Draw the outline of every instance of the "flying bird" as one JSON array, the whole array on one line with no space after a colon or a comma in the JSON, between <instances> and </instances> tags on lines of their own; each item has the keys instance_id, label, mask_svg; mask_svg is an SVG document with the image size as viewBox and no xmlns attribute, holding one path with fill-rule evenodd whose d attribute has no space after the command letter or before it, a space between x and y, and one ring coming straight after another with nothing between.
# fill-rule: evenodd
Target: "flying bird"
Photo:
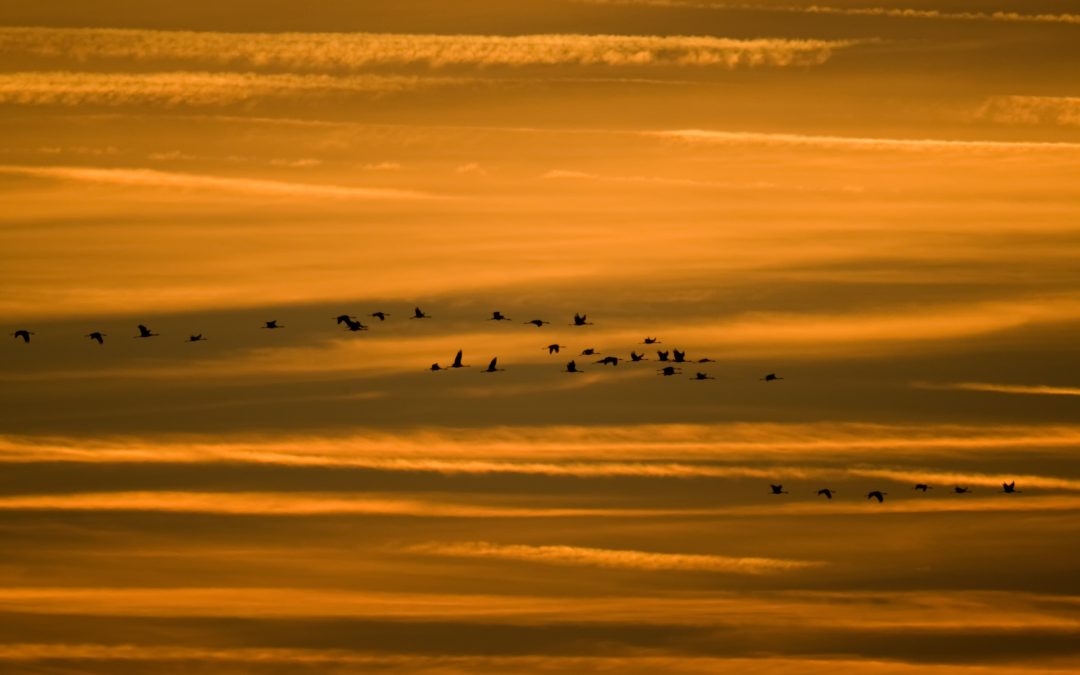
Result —
<instances>
[{"instance_id":1,"label":"flying bird","mask_svg":"<svg viewBox=\"0 0 1080 675\"><path fill-rule=\"evenodd\" d=\"M362 324L359 320L355 320L350 317L344 317L344 322L346 326L349 331L354 332L368 330L368 327Z\"/></svg>"},{"instance_id":2,"label":"flying bird","mask_svg":"<svg viewBox=\"0 0 1080 675\"><path fill-rule=\"evenodd\" d=\"M557 344L551 344L544 348L548 350L549 354L558 354L561 348L566 348L566 346Z\"/></svg>"},{"instance_id":3,"label":"flying bird","mask_svg":"<svg viewBox=\"0 0 1080 675\"><path fill-rule=\"evenodd\" d=\"M436 362L431 365L430 368L431 371L438 371L443 370L445 369Z\"/></svg>"},{"instance_id":4,"label":"flying bird","mask_svg":"<svg viewBox=\"0 0 1080 675\"><path fill-rule=\"evenodd\" d=\"M953 490L955 494L966 494L971 492L970 488L958 486L954 486Z\"/></svg>"},{"instance_id":5,"label":"flying bird","mask_svg":"<svg viewBox=\"0 0 1080 675\"><path fill-rule=\"evenodd\" d=\"M35 333L24 329L20 329L11 334L16 339L20 338L26 343L30 343L30 336L35 334Z\"/></svg>"},{"instance_id":6,"label":"flying bird","mask_svg":"<svg viewBox=\"0 0 1080 675\"><path fill-rule=\"evenodd\" d=\"M277 324L277 320L270 320L264 322L263 328L268 329L277 329L282 328L285 326Z\"/></svg>"},{"instance_id":7,"label":"flying bird","mask_svg":"<svg viewBox=\"0 0 1080 675\"><path fill-rule=\"evenodd\" d=\"M501 321L506 321L511 320L510 318L505 316L499 311L494 311L491 318L488 320Z\"/></svg>"},{"instance_id":8,"label":"flying bird","mask_svg":"<svg viewBox=\"0 0 1080 675\"><path fill-rule=\"evenodd\" d=\"M195 342L204 341L207 339L201 334L191 334L187 340L187 342Z\"/></svg>"},{"instance_id":9,"label":"flying bird","mask_svg":"<svg viewBox=\"0 0 1080 675\"><path fill-rule=\"evenodd\" d=\"M575 313L573 323L569 325L578 326L593 325L593 322L586 322L587 315Z\"/></svg>"},{"instance_id":10,"label":"flying bird","mask_svg":"<svg viewBox=\"0 0 1080 675\"><path fill-rule=\"evenodd\" d=\"M88 334L84 336L99 343L99 344L103 344L103 338L108 335L97 331Z\"/></svg>"},{"instance_id":11,"label":"flying bird","mask_svg":"<svg viewBox=\"0 0 1080 675\"><path fill-rule=\"evenodd\" d=\"M415 307L413 316L409 319L421 319L432 318L422 311L419 307Z\"/></svg>"},{"instance_id":12,"label":"flying bird","mask_svg":"<svg viewBox=\"0 0 1080 675\"><path fill-rule=\"evenodd\" d=\"M487 367L487 368L482 371L488 373L499 372L505 370L501 368L497 368L497 357L494 357L490 362Z\"/></svg>"},{"instance_id":13,"label":"flying bird","mask_svg":"<svg viewBox=\"0 0 1080 675\"><path fill-rule=\"evenodd\" d=\"M658 338L654 337L645 337L642 344L652 345L650 344L660 344L662 343Z\"/></svg>"},{"instance_id":14,"label":"flying bird","mask_svg":"<svg viewBox=\"0 0 1080 675\"><path fill-rule=\"evenodd\" d=\"M710 376L705 373L701 372L697 372L695 375L694 380L712 380L716 378L711 376Z\"/></svg>"},{"instance_id":15,"label":"flying bird","mask_svg":"<svg viewBox=\"0 0 1080 675\"><path fill-rule=\"evenodd\" d=\"M760 378L764 381L770 381L781 380L785 378L777 376L775 373L769 373L764 378Z\"/></svg>"},{"instance_id":16,"label":"flying bird","mask_svg":"<svg viewBox=\"0 0 1080 675\"><path fill-rule=\"evenodd\" d=\"M576 363L573 359L566 364L566 368L565 372L574 373L579 373L584 371L578 370Z\"/></svg>"},{"instance_id":17,"label":"flying bird","mask_svg":"<svg viewBox=\"0 0 1080 675\"><path fill-rule=\"evenodd\" d=\"M875 490L868 493L867 498L868 500L872 499L876 499L879 503L883 503L884 499L884 495L889 493Z\"/></svg>"},{"instance_id":18,"label":"flying bird","mask_svg":"<svg viewBox=\"0 0 1080 675\"><path fill-rule=\"evenodd\" d=\"M377 318L381 321L385 321L386 317L392 315L382 311L377 311L368 315L373 318Z\"/></svg>"},{"instance_id":19,"label":"flying bird","mask_svg":"<svg viewBox=\"0 0 1080 675\"><path fill-rule=\"evenodd\" d=\"M828 488L824 488L817 491L817 494L825 496L830 501L833 497L833 491Z\"/></svg>"},{"instance_id":20,"label":"flying bird","mask_svg":"<svg viewBox=\"0 0 1080 675\"><path fill-rule=\"evenodd\" d=\"M932 487L926 484L922 483L918 483L911 489L922 491L924 494L928 489L932 489Z\"/></svg>"},{"instance_id":21,"label":"flying bird","mask_svg":"<svg viewBox=\"0 0 1080 675\"><path fill-rule=\"evenodd\" d=\"M703 358L699 358L696 363L711 363L716 361L710 358L705 357Z\"/></svg>"},{"instance_id":22,"label":"flying bird","mask_svg":"<svg viewBox=\"0 0 1080 675\"><path fill-rule=\"evenodd\" d=\"M342 314L335 317L336 323L338 325L351 321L355 320L355 317L346 314Z\"/></svg>"},{"instance_id":23,"label":"flying bird","mask_svg":"<svg viewBox=\"0 0 1080 675\"><path fill-rule=\"evenodd\" d=\"M607 356L595 362L595 363L603 365L608 365L617 366L621 358L614 356Z\"/></svg>"},{"instance_id":24,"label":"flying bird","mask_svg":"<svg viewBox=\"0 0 1080 675\"><path fill-rule=\"evenodd\" d=\"M686 351L680 351L677 349L673 349L673 358L674 362L679 363L684 363L685 359Z\"/></svg>"},{"instance_id":25,"label":"flying bird","mask_svg":"<svg viewBox=\"0 0 1080 675\"><path fill-rule=\"evenodd\" d=\"M630 355L631 362L638 362L646 359L644 354L637 354L636 352L632 351Z\"/></svg>"},{"instance_id":26,"label":"flying bird","mask_svg":"<svg viewBox=\"0 0 1080 675\"><path fill-rule=\"evenodd\" d=\"M133 337L140 338L147 338L152 337L160 335L152 332L146 325L138 324L139 335Z\"/></svg>"},{"instance_id":27,"label":"flying bird","mask_svg":"<svg viewBox=\"0 0 1080 675\"><path fill-rule=\"evenodd\" d=\"M588 356L595 355L597 351L593 348L587 348L587 349L582 350L581 355Z\"/></svg>"},{"instance_id":28,"label":"flying bird","mask_svg":"<svg viewBox=\"0 0 1080 675\"><path fill-rule=\"evenodd\" d=\"M1015 480L1009 483L1002 483L1003 493L1011 494L1020 493L1021 491L1015 489Z\"/></svg>"},{"instance_id":29,"label":"flying bird","mask_svg":"<svg viewBox=\"0 0 1080 675\"><path fill-rule=\"evenodd\" d=\"M545 321L540 319L536 319L528 321L522 323L527 325L531 324L539 328L550 323L549 321Z\"/></svg>"},{"instance_id":30,"label":"flying bird","mask_svg":"<svg viewBox=\"0 0 1080 675\"><path fill-rule=\"evenodd\" d=\"M450 366L452 368L456 368L469 367L471 366L462 364L463 350L459 350L456 355L453 362Z\"/></svg>"},{"instance_id":31,"label":"flying bird","mask_svg":"<svg viewBox=\"0 0 1080 675\"><path fill-rule=\"evenodd\" d=\"M770 484L771 494L775 495L788 494L788 492L784 490L782 484Z\"/></svg>"},{"instance_id":32,"label":"flying bird","mask_svg":"<svg viewBox=\"0 0 1080 675\"><path fill-rule=\"evenodd\" d=\"M658 359L659 361L663 361L665 362L669 360L668 356L670 352L664 351L657 351Z\"/></svg>"},{"instance_id":33,"label":"flying bird","mask_svg":"<svg viewBox=\"0 0 1080 675\"><path fill-rule=\"evenodd\" d=\"M672 366L668 366L658 370L664 377L675 375L679 373L679 369Z\"/></svg>"}]
</instances>

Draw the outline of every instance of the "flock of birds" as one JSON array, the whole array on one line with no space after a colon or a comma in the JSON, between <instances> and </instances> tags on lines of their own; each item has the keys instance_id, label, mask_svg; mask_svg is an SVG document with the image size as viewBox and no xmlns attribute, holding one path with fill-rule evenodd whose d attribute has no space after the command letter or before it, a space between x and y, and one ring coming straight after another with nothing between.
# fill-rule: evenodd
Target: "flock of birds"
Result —
<instances>
[{"instance_id":1,"label":"flock of birds","mask_svg":"<svg viewBox=\"0 0 1080 675\"><path fill-rule=\"evenodd\" d=\"M889 493L874 489L866 494L866 500L872 500L876 499L878 503L883 503L885 496ZM1000 493L1007 494L1018 494L1022 492L1016 489L1015 479L1008 483L1003 482ZM783 484L770 484L771 495L784 495L790 493L783 489ZM837 491L829 488L822 488L817 491L817 495L826 497L828 500L832 500ZM952 489L953 494L969 494L973 492L969 487L954 485ZM933 487L925 483L917 483L911 489L925 493Z\"/></svg>"},{"instance_id":2,"label":"flock of birds","mask_svg":"<svg viewBox=\"0 0 1080 675\"><path fill-rule=\"evenodd\" d=\"M657 360L666 364L656 371L664 377L680 375L682 366L673 364L700 364L716 362L711 358L688 359L685 351L675 348L668 350L656 349ZM624 361L635 363L649 360L643 352L639 354L635 348L631 350L628 359L613 355L602 355L594 348L585 348L579 356L601 356L595 363L604 366L615 366ZM342 314L334 317L336 324L351 332L366 331L370 328L354 315ZM428 369L434 371L472 367L463 363L463 350L459 350L450 364L445 366L435 362ZM160 336L144 324L138 324L138 334L131 337L139 339L151 338ZM594 325L585 314L575 313L570 326L579 327ZM20 329L10 334L28 344L35 332L25 329ZM481 372L489 373L500 372L506 369L498 367L498 357L493 357ZM103 345L107 334L99 331L94 331L83 336ZM584 373L579 367L575 358L566 363L564 373ZM433 317L416 306L409 320L431 319ZM553 343L541 348L548 351L549 355L557 355L567 346ZM263 329L275 330L286 327L275 320L264 321ZM697 370L691 379L696 381L713 380L713 376ZM512 321L500 311L494 311L488 321ZM201 333L189 335L185 342L193 343L209 340ZM377 311L367 315L382 322L392 314L382 311ZM540 328L551 323L541 319L533 319L522 323ZM663 343L656 337L645 337L641 345L659 345ZM767 382L785 379L772 372L759 379Z\"/></svg>"}]
</instances>

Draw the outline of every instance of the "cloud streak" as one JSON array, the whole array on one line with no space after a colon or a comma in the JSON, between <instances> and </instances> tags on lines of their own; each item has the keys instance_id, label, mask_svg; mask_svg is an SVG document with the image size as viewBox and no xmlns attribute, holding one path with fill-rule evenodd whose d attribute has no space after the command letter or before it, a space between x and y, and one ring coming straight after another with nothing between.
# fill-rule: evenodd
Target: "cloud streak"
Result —
<instances>
[{"instance_id":1,"label":"cloud streak","mask_svg":"<svg viewBox=\"0 0 1080 675\"><path fill-rule=\"evenodd\" d=\"M930 383L920 382L913 385L919 388L937 390L952 390L1025 395L1060 396L1080 396L1080 387L1051 386L1047 385L1023 385L992 383L974 382L948 383Z\"/></svg>"},{"instance_id":2,"label":"cloud streak","mask_svg":"<svg viewBox=\"0 0 1080 675\"><path fill-rule=\"evenodd\" d=\"M940 139L905 139L838 136L690 129L643 132L664 139L692 144L725 145L756 145L780 147L807 147L825 149L884 151L976 152L993 153L1046 151L1075 152L1080 149L1080 143L1066 142L1000 141Z\"/></svg>"},{"instance_id":3,"label":"cloud streak","mask_svg":"<svg viewBox=\"0 0 1080 675\"><path fill-rule=\"evenodd\" d=\"M1050 125L1070 127L1080 127L1080 97L1012 96L992 96L980 107L976 114L978 118L1004 124L1017 125Z\"/></svg>"}]
</instances>

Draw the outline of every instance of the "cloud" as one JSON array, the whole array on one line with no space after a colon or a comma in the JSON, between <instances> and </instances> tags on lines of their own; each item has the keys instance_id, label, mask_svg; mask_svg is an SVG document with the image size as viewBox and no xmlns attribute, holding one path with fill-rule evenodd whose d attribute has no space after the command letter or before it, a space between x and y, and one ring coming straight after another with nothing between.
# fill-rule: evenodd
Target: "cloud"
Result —
<instances>
[{"instance_id":1,"label":"cloud","mask_svg":"<svg viewBox=\"0 0 1080 675\"><path fill-rule=\"evenodd\" d=\"M768 191L775 190L860 193L864 191L861 186L847 185L836 188L811 188L795 185L782 185L766 181L746 182L734 182L706 181L691 179L677 179L652 176L615 176L568 170L550 170L540 176L545 179L574 180L640 186L651 186L685 188L696 188L728 190Z\"/></svg>"},{"instance_id":2,"label":"cloud","mask_svg":"<svg viewBox=\"0 0 1080 675\"><path fill-rule=\"evenodd\" d=\"M1080 387L1072 387L1041 385L1020 385L972 382L950 383L935 383L917 382L912 385L918 388L941 390L952 390L999 393L1027 395L1072 396L1080 396Z\"/></svg>"},{"instance_id":3,"label":"cloud","mask_svg":"<svg viewBox=\"0 0 1080 675\"><path fill-rule=\"evenodd\" d=\"M451 557L486 558L571 566L584 566L651 571L701 571L757 575L820 566L822 562L691 554L677 554L553 545L536 546L526 545L503 545L486 542L464 542L460 543L428 543L407 547L408 552Z\"/></svg>"},{"instance_id":4,"label":"cloud","mask_svg":"<svg viewBox=\"0 0 1080 675\"><path fill-rule=\"evenodd\" d=\"M444 78L379 75L357 75L222 73L197 72L119 73L59 72L23 72L0 74L0 104L81 106L86 105L122 105L153 104L167 106L222 106L271 97L338 94L357 94L380 95L413 90L421 87L457 85L468 81L460 78Z\"/></svg>"},{"instance_id":5,"label":"cloud","mask_svg":"<svg viewBox=\"0 0 1080 675\"><path fill-rule=\"evenodd\" d=\"M909 151L947 151L1008 152L1057 151L1074 152L1080 149L1080 143L1068 142L993 141L981 140L913 139L854 137L839 136L688 129L641 133L671 140L695 144L730 145L753 145L882 151L900 150Z\"/></svg>"},{"instance_id":6,"label":"cloud","mask_svg":"<svg viewBox=\"0 0 1080 675\"><path fill-rule=\"evenodd\" d=\"M761 39L744 40L693 36L644 36L553 34L514 36L394 34L388 33L236 33L19 27L0 29L0 54L72 59L81 62L100 60L174 61L183 60L220 66L354 71L379 65L482 66L572 65L635 66L663 65L725 68L820 65L829 59L833 51L857 44L852 41Z\"/></svg>"},{"instance_id":7,"label":"cloud","mask_svg":"<svg viewBox=\"0 0 1080 675\"><path fill-rule=\"evenodd\" d=\"M1037 14L1001 11L989 12L957 12L944 10L871 7L839 7L815 5L769 5L754 3L703 2L694 0L576 0L585 4L625 6L647 6L663 8L680 8L726 10L743 10L767 12L879 17L934 20L1080 24L1080 14Z\"/></svg>"},{"instance_id":8,"label":"cloud","mask_svg":"<svg viewBox=\"0 0 1080 675\"><path fill-rule=\"evenodd\" d=\"M50 179L113 185L167 189L191 189L265 196L373 200L423 200L440 198L434 194L411 190L380 188L368 188L259 179L223 177L137 168L103 168L83 167L0 165L0 173L19 175Z\"/></svg>"},{"instance_id":9,"label":"cloud","mask_svg":"<svg viewBox=\"0 0 1080 675\"><path fill-rule=\"evenodd\" d=\"M995 96L988 99L976 113L976 117L998 123L1014 125L1051 125L1073 127L1080 127L1080 97L1014 96Z\"/></svg>"}]
</instances>

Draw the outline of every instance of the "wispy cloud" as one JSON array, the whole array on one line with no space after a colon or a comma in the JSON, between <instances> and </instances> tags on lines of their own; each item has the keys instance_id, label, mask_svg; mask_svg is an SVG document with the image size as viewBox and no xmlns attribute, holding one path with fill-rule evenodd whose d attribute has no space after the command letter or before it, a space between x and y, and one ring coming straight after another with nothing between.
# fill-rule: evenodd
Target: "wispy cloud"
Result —
<instances>
[{"instance_id":1,"label":"wispy cloud","mask_svg":"<svg viewBox=\"0 0 1080 675\"><path fill-rule=\"evenodd\" d=\"M878 138L753 132L684 129L642 133L676 141L690 143L724 145L751 145L812 147L826 149L936 151L1023 152L1036 151L1060 151L1075 152L1080 149L1080 143L1068 142L997 141L979 140Z\"/></svg>"},{"instance_id":2,"label":"wispy cloud","mask_svg":"<svg viewBox=\"0 0 1080 675\"><path fill-rule=\"evenodd\" d=\"M849 41L761 39L744 40L689 36L644 36L553 34L517 36L392 34L386 33L232 33L96 29L18 28L0 28L0 54L72 59L80 62L104 59L149 61L176 60L250 68L278 68L355 71L375 65L478 66L573 65L637 66L650 65L702 66L723 68L820 65L829 59L833 51L856 44Z\"/></svg>"},{"instance_id":3,"label":"wispy cloud","mask_svg":"<svg viewBox=\"0 0 1080 675\"><path fill-rule=\"evenodd\" d=\"M978 118L985 119L998 123L1016 125L1050 125L1076 127L1080 125L1080 97L1012 96L992 96L980 107L976 114Z\"/></svg>"},{"instance_id":4,"label":"wispy cloud","mask_svg":"<svg viewBox=\"0 0 1080 675\"><path fill-rule=\"evenodd\" d=\"M436 199L440 196L429 193L402 189L370 188L245 178L236 178L163 171L140 168L100 168L57 166L0 165L0 173L28 176L50 179L138 187L205 190L265 196L373 200L415 200Z\"/></svg>"},{"instance_id":5,"label":"wispy cloud","mask_svg":"<svg viewBox=\"0 0 1080 675\"><path fill-rule=\"evenodd\" d=\"M647 6L663 8L681 8L727 10L744 10L768 12L879 17L934 20L1080 24L1080 14L1023 13L1003 11L987 12L960 12L943 10L877 7L843 7L812 5L778 5L755 3L704 2L696 0L577 0L586 4L626 6Z\"/></svg>"},{"instance_id":6,"label":"wispy cloud","mask_svg":"<svg viewBox=\"0 0 1080 675\"><path fill-rule=\"evenodd\" d=\"M809 188L797 185L784 185L766 181L742 182L669 178L654 176L630 176L606 175L570 170L551 170L543 173L541 178L573 181L573 180L636 186L649 186L683 188L696 188L726 190L771 191L778 190L823 192L821 191L856 193L863 192L863 187L852 185L847 185L836 188Z\"/></svg>"},{"instance_id":7,"label":"wispy cloud","mask_svg":"<svg viewBox=\"0 0 1080 675\"><path fill-rule=\"evenodd\" d=\"M1080 396L1080 387L1051 386L1047 385L1025 385L973 382L947 383L917 382L912 385L922 389L954 390L1014 394L1031 395L1066 396Z\"/></svg>"},{"instance_id":8,"label":"wispy cloud","mask_svg":"<svg viewBox=\"0 0 1080 675\"><path fill-rule=\"evenodd\" d=\"M822 566L823 562L747 557L738 557L692 554L679 554L555 545L506 545L484 542L439 543L435 542L410 546L406 550L410 552L442 556L474 558L487 558L569 566L585 566L653 571L701 571L757 575Z\"/></svg>"},{"instance_id":9,"label":"wispy cloud","mask_svg":"<svg viewBox=\"0 0 1080 675\"><path fill-rule=\"evenodd\" d=\"M412 90L422 87L459 85L468 81L460 78L424 77L378 75L274 74L183 72L135 73L57 72L21 72L0 74L0 103L28 105L59 105L63 106L155 104L165 106L220 106L246 102L268 97L339 94L357 94L380 95Z\"/></svg>"}]
</instances>

